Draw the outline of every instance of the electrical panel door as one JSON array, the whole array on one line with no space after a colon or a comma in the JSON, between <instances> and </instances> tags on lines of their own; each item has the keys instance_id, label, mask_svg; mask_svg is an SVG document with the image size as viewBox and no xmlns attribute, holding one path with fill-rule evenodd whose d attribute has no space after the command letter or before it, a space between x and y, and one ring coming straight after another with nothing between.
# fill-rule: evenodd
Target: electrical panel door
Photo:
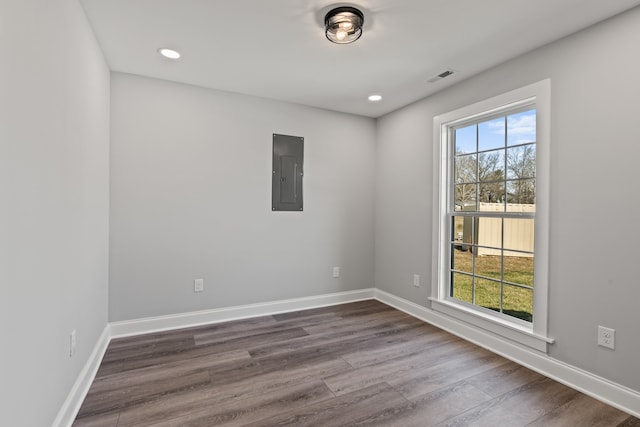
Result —
<instances>
[{"instance_id":1,"label":"electrical panel door","mask_svg":"<svg viewBox=\"0 0 640 427\"><path fill-rule=\"evenodd\" d=\"M304 137L273 134L273 143L272 192L272 211L303 211L303 171Z\"/></svg>"}]
</instances>

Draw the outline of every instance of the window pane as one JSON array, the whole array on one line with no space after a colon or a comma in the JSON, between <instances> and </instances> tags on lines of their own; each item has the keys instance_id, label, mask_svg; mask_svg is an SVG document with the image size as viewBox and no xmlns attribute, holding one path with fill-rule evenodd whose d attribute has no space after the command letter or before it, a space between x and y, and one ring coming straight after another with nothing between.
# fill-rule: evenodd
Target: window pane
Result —
<instances>
[{"instance_id":1,"label":"window pane","mask_svg":"<svg viewBox=\"0 0 640 427\"><path fill-rule=\"evenodd\" d=\"M519 180L507 181L507 212L535 212L535 179L525 179L523 180Z\"/></svg>"},{"instance_id":2,"label":"window pane","mask_svg":"<svg viewBox=\"0 0 640 427\"><path fill-rule=\"evenodd\" d=\"M476 255L475 257L474 272L476 276L481 276L495 278L500 280L501 278L502 259L500 255ZM482 248L477 248L477 252L482 252Z\"/></svg>"},{"instance_id":3,"label":"window pane","mask_svg":"<svg viewBox=\"0 0 640 427\"><path fill-rule=\"evenodd\" d=\"M470 155L456 156L455 161L454 179L455 183L475 183L477 180L477 163L475 153Z\"/></svg>"},{"instance_id":4,"label":"window pane","mask_svg":"<svg viewBox=\"0 0 640 427\"><path fill-rule=\"evenodd\" d=\"M531 110L507 116L507 145L513 145L536 141L536 109Z\"/></svg>"},{"instance_id":5,"label":"window pane","mask_svg":"<svg viewBox=\"0 0 640 427\"><path fill-rule=\"evenodd\" d=\"M503 287L503 313L523 320L531 322L532 320L533 306L533 290L522 288L505 284Z\"/></svg>"},{"instance_id":6,"label":"window pane","mask_svg":"<svg viewBox=\"0 0 640 427\"><path fill-rule=\"evenodd\" d=\"M476 219L476 228L477 244L481 246L497 248L502 248L502 218L495 218L481 217ZM490 250L481 248L479 254L494 255L501 255L500 249L491 251Z\"/></svg>"},{"instance_id":7,"label":"window pane","mask_svg":"<svg viewBox=\"0 0 640 427\"><path fill-rule=\"evenodd\" d=\"M467 127L458 129L455 130L455 154L464 153L472 153L477 151L476 136L476 125L472 125Z\"/></svg>"},{"instance_id":8,"label":"window pane","mask_svg":"<svg viewBox=\"0 0 640 427\"><path fill-rule=\"evenodd\" d=\"M505 150L496 150L478 154L478 181L484 182L491 181L497 181L504 180L505 176L504 172L505 166L504 154Z\"/></svg>"},{"instance_id":9,"label":"window pane","mask_svg":"<svg viewBox=\"0 0 640 427\"><path fill-rule=\"evenodd\" d=\"M464 211L468 212L470 211L472 212L477 210L476 201L477 196L476 195L477 188L476 184L459 184L455 186L455 208L454 206L456 212Z\"/></svg>"},{"instance_id":10,"label":"window pane","mask_svg":"<svg viewBox=\"0 0 640 427\"><path fill-rule=\"evenodd\" d=\"M535 178L536 147L533 144L519 146L507 149L507 179Z\"/></svg>"},{"instance_id":11,"label":"window pane","mask_svg":"<svg viewBox=\"0 0 640 427\"><path fill-rule=\"evenodd\" d=\"M503 260L504 266L504 281L533 287L534 283L534 258L532 254L524 254L522 253L505 251Z\"/></svg>"},{"instance_id":12,"label":"window pane","mask_svg":"<svg viewBox=\"0 0 640 427\"><path fill-rule=\"evenodd\" d=\"M478 151L481 151L505 147L505 116L488 121L482 122L478 124Z\"/></svg>"},{"instance_id":13,"label":"window pane","mask_svg":"<svg viewBox=\"0 0 640 427\"><path fill-rule=\"evenodd\" d=\"M505 249L532 252L534 251L534 218L505 218L503 231L504 237L504 241L503 245Z\"/></svg>"},{"instance_id":14,"label":"window pane","mask_svg":"<svg viewBox=\"0 0 640 427\"><path fill-rule=\"evenodd\" d=\"M453 228L452 233L452 239L455 249L462 251L466 251L470 250L473 243L473 236L472 223L473 219L470 217L466 217L454 216L452 219L452 224Z\"/></svg>"},{"instance_id":15,"label":"window pane","mask_svg":"<svg viewBox=\"0 0 640 427\"><path fill-rule=\"evenodd\" d=\"M452 269L457 271L466 272L472 274L473 270L472 261L472 256L468 246L454 244L452 250Z\"/></svg>"},{"instance_id":16,"label":"window pane","mask_svg":"<svg viewBox=\"0 0 640 427\"><path fill-rule=\"evenodd\" d=\"M471 228L472 218L469 217L455 216L452 219L452 234L451 238L454 243L458 246L464 246L466 251L468 250L468 246L473 243L472 238L472 226ZM464 243L469 245L461 245Z\"/></svg>"},{"instance_id":17,"label":"window pane","mask_svg":"<svg viewBox=\"0 0 640 427\"><path fill-rule=\"evenodd\" d=\"M475 304L495 311L500 311L500 282L475 278Z\"/></svg>"},{"instance_id":18,"label":"window pane","mask_svg":"<svg viewBox=\"0 0 640 427\"><path fill-rule=\"evenodd\" d=\"M478 198L480 203L479 207L479 211L488 212L486 211L495 212L504 212L505 208L504 206L505 196L505 186L504 182L496 182L492 183L479 184L479 196Z\"/></svg>"},{"instance_id":19,"label":"window pane","mask_svg":"<svg viewBox=\"0 0 640 427\"><path fill-rule=\"evenodd\" d=\"M472 303L472 294L473 296L472 287L472 276L467 275L458 273L452 273L451 288L451 292L453 297L460 300L465 302Z\"/></svg>"},{"instance_id":20,"label":"window pane","mask_svg":"<svg viewBox=\"0 0 640 427\"><path fill-rule=\"evenodd\" d=\"M463 221L464 221L463 217L452 216L451 221L451 233L450 240L453 242L461 242L463 238Z\"/></svg>"}]
</instances>

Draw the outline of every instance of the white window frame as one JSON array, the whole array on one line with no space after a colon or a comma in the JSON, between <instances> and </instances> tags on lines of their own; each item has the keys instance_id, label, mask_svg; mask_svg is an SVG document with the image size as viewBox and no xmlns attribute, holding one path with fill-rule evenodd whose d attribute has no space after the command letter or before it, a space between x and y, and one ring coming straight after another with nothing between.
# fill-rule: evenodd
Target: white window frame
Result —
<instances>
[{"instance_id":1,"label":"white window frame","mask_svg":"<svg viewBox=\"0 0 640 427\"><path fill-rule=\"evenodd\" d=\"M446 315L479 327L542 352L547 352L547 344L553 343L553 339L547 336L548 305L549 221L550 156L550 80L547 79L441 115L434 117L434 206L436 210L433 224L434 248L432 291L430 299L432 309ZM534 284L533 303L533 322L524 322L517 319L510 320L504 316L494 315L487 310L456 302L448 293L450 252L450 237L448 215L449 199L453 193L449 186L448 176L451 172L453 154L449 144L450 134L456 125L530 104L535 104L536 112L536 194Z\"/></svg>"}]
</instances>

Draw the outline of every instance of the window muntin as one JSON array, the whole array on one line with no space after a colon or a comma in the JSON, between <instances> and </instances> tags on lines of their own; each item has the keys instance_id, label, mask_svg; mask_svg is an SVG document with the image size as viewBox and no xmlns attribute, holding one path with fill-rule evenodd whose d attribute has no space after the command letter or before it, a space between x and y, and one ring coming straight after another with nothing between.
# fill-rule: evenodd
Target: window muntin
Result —
<instances>
[{"instance_id":1,"label":"window muntin","mask_svg":"<svg viewBox=\"0 0 640 427\"><path fill-rule=\"evenodd\" d=\"M459 303L490 312L515 322L531 323L533 319L534 265L534 247L536 144L536 109L533 103L515 109L493 112L491 116L477 116L472 120L450 127L447 148L451 150L448 181L451 196L447 211L450 240L448 250L449 264L447 297Z\"/></svg>"}]
</instances>

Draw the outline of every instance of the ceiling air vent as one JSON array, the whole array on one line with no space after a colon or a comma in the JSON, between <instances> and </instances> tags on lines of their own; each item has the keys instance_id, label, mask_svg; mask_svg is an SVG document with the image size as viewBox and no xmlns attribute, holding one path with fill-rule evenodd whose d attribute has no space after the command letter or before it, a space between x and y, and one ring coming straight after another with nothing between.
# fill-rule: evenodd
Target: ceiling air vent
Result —
<instances>
[{"instance_id":1,"label":"ceiling air vent","mask_svg":"<svg viewBox=\"0 0 640 427\"><path fill-rule=\"evenodd\" d=\"M449 69L447 69L427 80L430 83L434 83L451 75L455 72L454 71Z\"/></svg>"}]
</instances>

